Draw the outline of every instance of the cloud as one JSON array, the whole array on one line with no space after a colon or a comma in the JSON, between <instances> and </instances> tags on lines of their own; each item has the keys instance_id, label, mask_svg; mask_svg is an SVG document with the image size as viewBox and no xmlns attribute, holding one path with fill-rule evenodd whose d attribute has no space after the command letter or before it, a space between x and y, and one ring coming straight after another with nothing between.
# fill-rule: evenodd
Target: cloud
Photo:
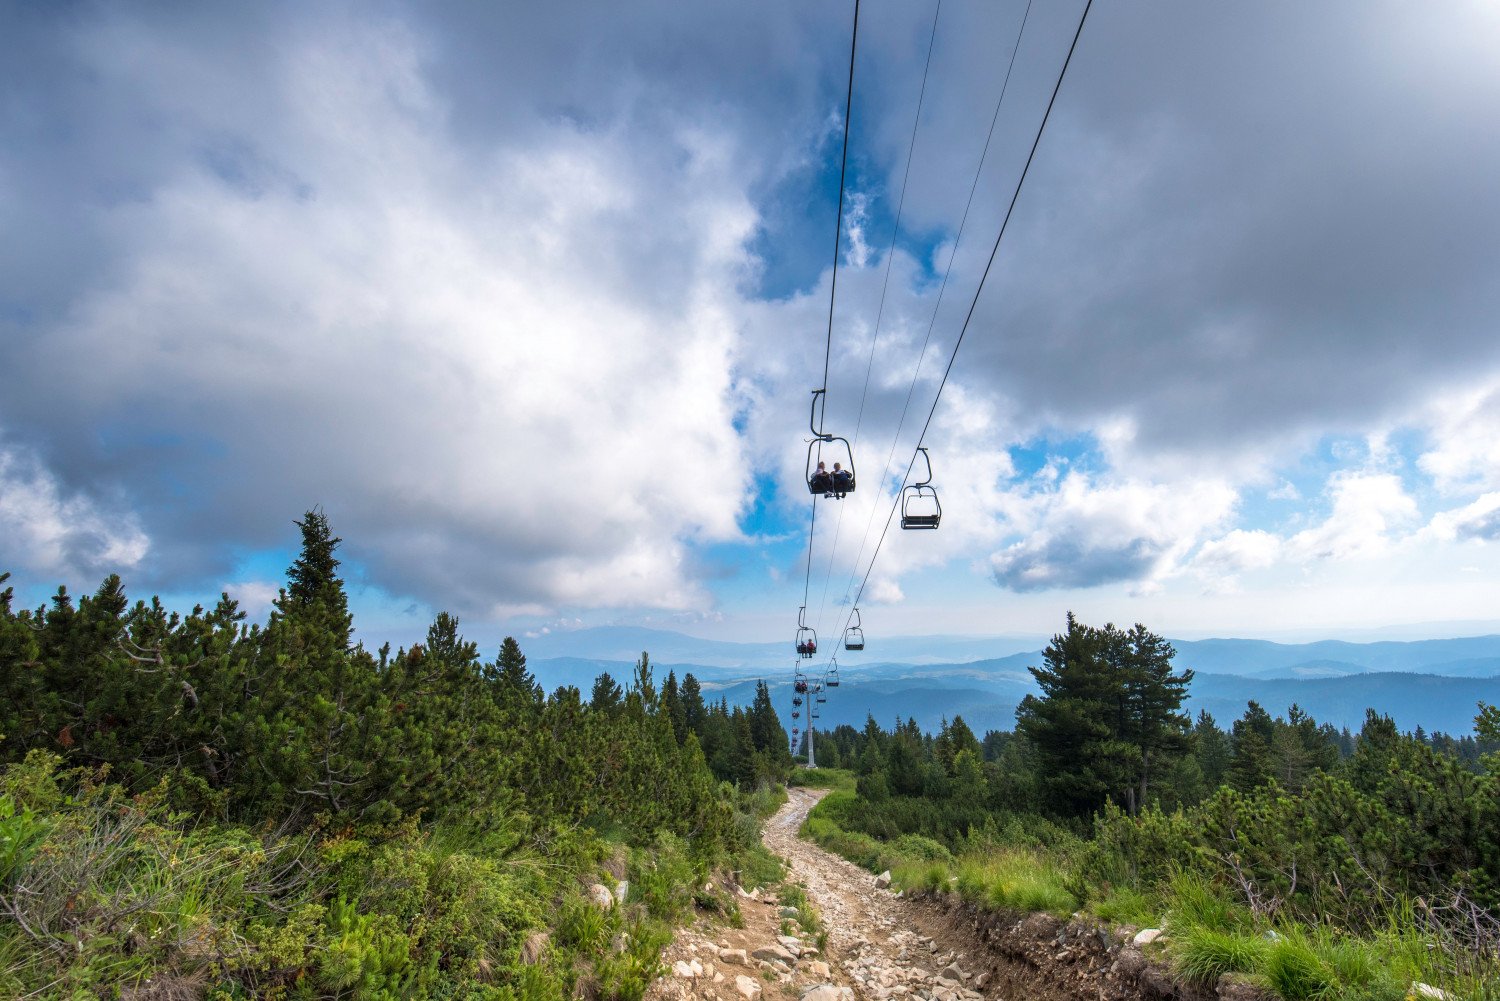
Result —
<instances>
[{"instance_id":1,"label":"cloud","mask_svg":"<svg viewBox=\"0 0 1500 1001\"><path fill-rule=\"evenodd\" d=\"M1458 509L1441 512L1434 516L1427 530L1440 541L1459 540L1500 541L1500 493L1492 492L1483 495L1470 504Z\"/></svg>"},{"instance_id":2,"label":"cloud","mask_svg":"<svg viewBox=\"0 0 1500 1001\"><path fill-rule=\"evenodd\" d=\"M1438 490L1450 495L1500 487L1500 385L1491 379L1479 385L1445 394L1435 399L1424 423L1428 423L1431 446L1418 457L1417 463L1420 469L1431 477Z\"/></svg>"},{"instance_id":3,"label":"cloud","mask_svg":"<svg viewBox=\"0 0 1500 1001\"><path fill-rule=\"evenodd\" d=\"M1331 476L1326 491L1332 507L1328 518L1321 523L1292 535L1287 541L1287 554L1290 559L1304 563L1322 560L1340 560L1377 555L1385 551L1410 528L1418 523L1419 513L1416 503L1406 492L1399 477L1393 474L1343 471Z\"/></svg>"},{"instance_id":4,"label":"cloud","mask_svg":"<svg viewBox=\"0 0 1500 1001\"><path fill-rule=\"evenodd\" d=\"M35 572L74 580L94 578L136 567L150 551L150 540L133 516L116 511L80 492L66 490L35 456L17 448L0 446L0 564L9 569L22 566Z\"/></svg>"},{"instance_id":5,"label":"cloud","mask_svg":"<svg viewBox=\"0 0 1500 1001\"><path fill-rule=\"evenodd\" d=\"M1211 481L1156 484L1127 481L1097 483L1085 473L1069 472L1055 490L1041 490L1018 497L1014 526L1023 537L989 557L993 578L1003 588L1020 592L1066 588L1084 588L1125 581L1146 586L1174 571L1176 565L1205 534L1222 525L1233 511L1237 495L1227 485Z\"/></svg>"},{"instance_id":6,"label":"cloud","mask_svg":"<svg viewBox=\"0 0 1500 1001\"><path fill-rule=\"evenodd\" d=\"M160 579L223 572L229 546L285 545L291 518L322 502L354 559L385 589L470 613L540 604L696 608L710 599L684 567L691 544L738 539L737 517L749 496L749 468L731 423L736 287L752 262L744 247L758 225L735 137L690 108L674 114L641 93L613 96L596 121L532 120L522 135L456 136L455 107L428 70L436 39L414 23L332 15L280 23L262 63L216 62L164 28L111 17L83 29L71 52L138 114L172 120L178 155L144 167L125 149L121 169L152 167L143 196L96 206L86 231L108 233L116 251L108 274L72 290L60 316L22 326L4 385L7 414L35 436L45 415L67 414L50 429L60 474L120 487L158 540L151 566Z\"/></svg>"}]
</instances>

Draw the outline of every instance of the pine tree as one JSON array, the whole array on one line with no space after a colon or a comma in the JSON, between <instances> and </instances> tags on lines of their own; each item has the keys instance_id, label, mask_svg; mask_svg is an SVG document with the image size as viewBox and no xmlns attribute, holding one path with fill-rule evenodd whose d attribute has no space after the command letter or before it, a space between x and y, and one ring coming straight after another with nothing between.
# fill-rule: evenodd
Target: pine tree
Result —
<instances>
[{"instance_id":1,"label":"pine tree","mask_svg":"<svg viewBox=\"0 0 1500 1001\"><path fill-rule=\"evenodd\" d=\"M608 672L603 672L596 677L592 690L590 701L590 708L595 711L610 715L618 711L623 697L623 691L619 685Z\"/></svg>"},{"instance_id":2,"label":"pine tree","mask_svg":"<svg viewBox=\"0 0 1500 1001\"><path fill-rule=\"evenodd\" d=\"M1067 815L1087 815L1111 798L1121 801L1133 816L1144 806L1153 777L1165 771L1187 747L1188 718L1179 711L1193 672L1172 673L1173 647L1138 624L1126 633L1109 624L1101 630L1083 625L1069 612L1066 632L1055 637L1044 653L1044 668L1029 668L1042 690L1042 696L1027 696L1017 711L1018 729L1032 742L1043 765L1042 777L1055 809Z\"/></svg>"}]
</instances>

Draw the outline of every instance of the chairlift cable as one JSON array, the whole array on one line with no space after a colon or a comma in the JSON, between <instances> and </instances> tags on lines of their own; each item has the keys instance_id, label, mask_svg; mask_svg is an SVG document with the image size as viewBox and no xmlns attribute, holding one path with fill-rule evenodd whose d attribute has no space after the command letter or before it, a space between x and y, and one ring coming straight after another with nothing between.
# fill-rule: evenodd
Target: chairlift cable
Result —
<instances>
[{"instance_id":1,"label":"chairlift cable","mask_svg":"<svg viewBox=\"0 0 1500 1001\"><path fill-rule=\"evenodd\" d=\"M886 463L879 481L883 485L889 472L925 357L925 351L930 341L953 268L957 250L961 242L996 128L1030 12L1033 3L1028 0L1012 51L971 187L934 305L925 336L918 354L913 376L901 412ZM876 510L872 508L845 590L846 596L853 585L873 523Z\"/></svg>"},{"instance_id":2,"label":"chairlift cable","mask_svg":"<svg viewBox=\"0 0 1500 1001\"><path fill-rule=\"evenodd\" d=\"M857 446L873 365L874 356L882 323L885 302L904 209L904 202L925 95L942 1L938 0L934 8L929 41L903 176L881 292L854 431L850 439L851 447ZM826 602L841 531L844 509L842 504L828 558L823 592L816 621L821 626L826 609Z\"/></svg>"},{"instance_id":3,"label":"chairlift cable","mask_svg":"<svg viewBox=\"0 0 1500 1001\"><path fill-rule=\"evenodd\" d=\"M847 158L856 50L860 0L855 0L844 119L838 204L833 252L830 299L825 347L825 363L823 379L823 402L826 409L826 393L831 354L831 341L835 301L839 251L842 235L842 212L847 165ZM814 495L809 527L807 564L804 587L804 608L808 600L815 533L817 499ZM820 421L819 432L823 429Z\"/></svg>"},{"instance_id":4,"label":"chairlift cable","mask_svg":"<svg viewBox=\"0 0 1500 1001\"><path fill-rule=\"evenodd\" d=\"M974 314L986 280L991 270L1034 158L1092 5L1092 0L1087 0L1076 30L1043 115L990 254L955 344L917 444L918 449L922 445ZM900 501L898 492L853 604L858 605ZM903 480L903 489L912 472L918 452L914 451Z\"/></svg>"}]
</instances>

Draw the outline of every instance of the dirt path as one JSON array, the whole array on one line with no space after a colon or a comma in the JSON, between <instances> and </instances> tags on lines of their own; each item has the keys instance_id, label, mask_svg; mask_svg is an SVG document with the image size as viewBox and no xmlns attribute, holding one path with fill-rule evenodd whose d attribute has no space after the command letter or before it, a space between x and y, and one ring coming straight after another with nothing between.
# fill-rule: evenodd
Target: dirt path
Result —
<instances>
[{"instance_id":1,"label":"dirt path","mask_svg":"<svg viewBox=\"0 0 1500 1001\"><path fill-rule=\"evenodd\" d=\"M1015 916L979 916L950 900L927 897L909 899L880 887L869 873L797 837L798 828L824 791L792 788L789 801L766 823L765 844L789 863L789 881L804 886L826 932L825 951L819 954L809 935L778 939L787 913L774 897L740 898L744 928L697 926L683 931L664 956L669 972L648 991L648 1001L699 998L745 1001L794 998L821 1001L856 998L877 1001L994 1001L1119 997L1117 993L1092 982L1093 961L1079 962L1088 953L1108 953L1106 948L1082 949L1068 943L1071 928L1043 915L1021 921ZM768 950L776 948L792 954L778 959ZM1054 955L1060 969L1050 969Z\"/></svg>"}]
</instances>

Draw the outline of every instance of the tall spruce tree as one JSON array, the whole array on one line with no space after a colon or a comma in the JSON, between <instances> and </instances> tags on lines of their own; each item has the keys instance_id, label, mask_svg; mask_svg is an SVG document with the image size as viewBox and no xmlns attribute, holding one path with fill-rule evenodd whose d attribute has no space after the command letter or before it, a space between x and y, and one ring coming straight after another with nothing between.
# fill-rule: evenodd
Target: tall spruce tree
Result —
<instances>
[{"instance_id":1,"label":"tall spruce tree","mask_svg":"<svg viewBox=\"0 0 1500 1001\"><path fill-rule=\"evenodd\" d=\"M1190 720L1179 711L1193 672L1172 673L1173 647L1139 624L1125 632L1110 624L1102 629L1081 625L1070 611L1065 633L1057 635L1044 652L1044 666L1029 668L1042 690L1041 696L1027 696L1017 710L1018 729L1032 742L1043 765L1042 780L1054 809L1066 815L1088 815L1113 798L1134 815L1146 804L1152 780L1186 749Z\"/></svg>"}]
</instances>

